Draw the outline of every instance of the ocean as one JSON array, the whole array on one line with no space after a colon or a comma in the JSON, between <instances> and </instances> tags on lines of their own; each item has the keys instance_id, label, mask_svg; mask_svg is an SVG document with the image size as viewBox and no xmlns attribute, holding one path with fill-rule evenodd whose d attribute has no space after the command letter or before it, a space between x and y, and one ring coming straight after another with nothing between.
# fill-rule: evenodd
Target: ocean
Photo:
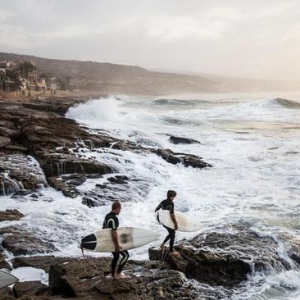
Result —
<instances>
[{"instance_id":1,"label":"ocean","mask_svg":"<svg viewBox=\"0 0 300 300\"><path fill-rule=\"evenodd\" d=\"M156 97L118 95L103 99L93 99L70 109L65 116L75 120L95 133L100 131L121 139L126 139L144 147L153 148L161 147L177 152L198 155L213 167L198 169L170 164L154 154L133 153L110 148L93 151L87 148L81 155L85 157L92 157L111 166L116 175L125 175L131 179L127 185L120 189L106 191L108 197L115 197L124 203L119 217L121 226L145 227L161 233L161 239L150 244L130 251L131 259L148 259L148 247L160 245L167 232L155 221L154 210L161 200L165 199L167 190L176 190L175 209L201 221L204 227L199 232L191 233L177 232L176 241L219 228L226 232L229 224L250 224L252 230L276 239L285 233L297 242L300 229L300 93L294 92L278 93L246 93L175 95ZM54 244L60 250L53 254L60 256L81 256L81 251L76 247L79 238L101 227L105 214L110 211L110 204L102 206L90 208L82 204L82 196L72 199L64 197L61 193L49 187L40 192L44 195L35 202L26 197L13 199L7 196L1 197L1 209L17 209L26 216L19 221L9 222L11 225L18 224L35 232ZM287 251L284 244L279 248L281 257L293 265L291 270L274 270L268 274L258 272L252 275L245 284L235 290L231 299L300 299L300 268L288 258ZM25 280L40 278L47 282L46 276L38 270L21 269L11 272ZM94 185L104 183L111 174L107 174L101 178L88 180L77 188L83 193L89 191L98 192ZM174 144L170 142L170 136L190 138L200 142L193 144ZM103 256L107 254L89 253L94 256ZM7 226L7 222L2 222L1 227Z\"/></svg>"}]
</instances>

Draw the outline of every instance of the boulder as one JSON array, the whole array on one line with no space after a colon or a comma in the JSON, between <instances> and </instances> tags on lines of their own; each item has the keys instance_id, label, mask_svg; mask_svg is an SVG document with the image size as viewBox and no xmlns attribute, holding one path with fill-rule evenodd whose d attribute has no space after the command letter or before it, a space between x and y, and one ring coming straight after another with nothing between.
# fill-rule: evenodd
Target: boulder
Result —
<instances>
[{"instance_id":1,"label":"boulder","mask_svg":"<svg viewBox=\"0 0 300 300\"><path fill-rule=\"evenodd\" d=\"M171 143L176 144L200 144L200 142L196 140L188 138L178 137L174 136L170 136L169 140L170 140Z\"/></svg>"},{"instance_id":2,"label":"boulder","mask_svg":"<svg viewBox=\"0 0 300 300\"><path fill-rule=\"evenodd\" d=\"M104 277L102 273L110 267L111 258L101 258L97 259L89 259L74 261L68 263L51 265L49 273L49 287L52 294L67 297L72 297L88 299L98 299L133 300L148 299L146 300L169 299L202 299L195 287L187 285L187 280L183 274L175 270L165 269L168 266L161 262L143 262L129 261L126 266L125 274L129 277L121 280L116 280L109 277Z\"/></svg>"},{"instance_id":3,"label":"boulder","mask_svg":"<svg viewBox=\"0 0 300 300\"><path fill-rule=\"evenodd\" d=\"M11 152L5 151L0 151L0 186L2 187L0 190L0 195L9 195L18 191L22 189L27 189L31 190L36 188L40 185L46 186L47 182L42 170L37 163L33 158L22 153Z\"/></svg>"},{"instance_id":4,"label":"boulder","mask_svg":"<svg viewBox=\"0 0 300 300\"><path fill-rule=\"evenodd\" d=\"M10 270L11 268L10 264L6 261L4 256L3 255L1 251L0 252L0 269L2 269L2 268Z\"/></svg>"},{"instance_id":5,"label":"boulder","mask_svg":"<svg viewBox=\"0 0 300 300\"><path fill-rule=\"evenodd\" d=\"M4 148L6 146L11 144L11 139L6 137L0 136L0 148Z\"/></svg>"},{"instance_id":6,"label":"boulder","mask_svg":"<svg viewBox=\"0 0 300 300\"><path fill-rule=\"evenodd\" d=\"M12 289L8 287L0 289L0 300L15 300L16 298L14 296Z\"/></svg>"},{"instance_id":7,"label":"boulder","mask_svg":"<svg viewBox=\"0 0 300 300\"><path fill-rule=\"evenodd\" d=\"M20 220L20 219L25 216L17 210L16 209L12 210L0 211L0 222L5 221L13 221Z\"/></svg>"},{"instance_id":8,"label":"boulder","mask_svg":"<svg viewBox=\"0 0 300 300\"><path fill-rule=\"evenodd\" d=\"M155 150L152 150L154 153L161 157L168 162L174 164L182 163L185 167L189 167L190 166L196 168L202 168L211 167L211 165L202 160L201 157L196 156L194 155L182 153L175 153L173 152L169 149L159 149Z\"/></svg>"},{"instance_id":9,"label":"boulder","mask_svg":"<svg viewBox=\"0 0 300 300\"><path fill-rule=\"evenodd\" d=\"M49 273L49 268L51 264L55 264L57 263L62 264L67 261L75 260L79 260L77 258L71 259L72 258L56 257L51 255L47 255L45 256L30 256L32 257L22 256L13 258L11 262L14 269L16 268L23 267L30 267L39 269L43 269L46 273Z\"/></svg>"},{"instance_id":10,"label":"boulder","mask_svg":"<svg viewBox=\"0 0 300 300\"><path fill-rule=\"evenodd\" d=\"M42 240L33 236L29 233L24 230L17 227L7 227L0 229L0 233L3 238L1 244L3 248L13 253L14 256L25 255L31 255L39 253L47 253L52 252L57 250L53 244Z\"/></svg>"},{"instance_id":11,"label":"boulder","mask_svg":"<svg viewBox=\"0 0 300 300\"><path fill-rule=\"evenodd\" d=\"M199 235L190 240L184 240L179 242L174 248L181 254L177 256L165 255L166 261L173 269L182 271L188 278L195 279L203 283L208 283L211 285L220 285L231 288L246 280L247 276L255 272L269 272L273 269L290 270L292 266L279 255L278 246L278 242L272 238L267 236L261 236L255 232L245 227L234 227L235 232L229 233L211 232ZM156 260L163 255L160 249L149 248L149 256L151 260Z\"/></svg>"},{"instance_id":12,"label":"boulder","mask_svg":"<svg viewBox=\"0 0 300 300\"><path fill-rule=\"evenodd\" d=\"M14 296L17 298L21 298L22 296L26 296L28 300L29 296L43 296L48 294L48 286L43 284L39 281L27 281L25 282L17 282L14 286Z\"/></svg>"}]
</instances>

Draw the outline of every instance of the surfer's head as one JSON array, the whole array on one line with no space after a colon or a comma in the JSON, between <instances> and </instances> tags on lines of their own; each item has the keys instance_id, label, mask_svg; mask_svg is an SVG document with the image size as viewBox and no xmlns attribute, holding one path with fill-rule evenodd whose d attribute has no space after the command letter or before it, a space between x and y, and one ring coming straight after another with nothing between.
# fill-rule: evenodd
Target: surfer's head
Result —
<instances>
[{"instance_id":1,"label":"surfer's head","mask_svg":"<svg viewBox=\"0 0 300 300\"><path fill-rule=\"evenodd\" d=\"M167 194L167 198L172 200L176 197L177 193L173 190L168 190Z\"/></svg>"},{"instance_id":2,"label":"surfer's head","mask_svg":"<svg viewBox=\"0 0 300 300\"><path fill-rule=\"evenodd\" d=\"M118 215L120 213L122 206L121 208L121 203L118 201L114 201L112 204L112 211L116 214Z\"/></svg>"}]
</instances>

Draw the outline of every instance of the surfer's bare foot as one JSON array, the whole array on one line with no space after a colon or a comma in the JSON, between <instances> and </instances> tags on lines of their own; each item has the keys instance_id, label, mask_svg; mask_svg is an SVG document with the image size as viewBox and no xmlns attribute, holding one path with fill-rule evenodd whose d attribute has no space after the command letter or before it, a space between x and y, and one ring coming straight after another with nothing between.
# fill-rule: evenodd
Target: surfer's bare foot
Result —
<instances>
[{"instance_id":1,"label":"surfer's bare foot","mask_svg":"<svg viewBox=\"0 0 300 300\"><path fill-rule=\"evenodd\" d=\"M127 276L121 272L116 272L115 276L113 277L116 279L124 279L129 277Z\"/></svg>"},{"instance_id":2,"label":"surfer's bare foot","mask_svg":"<svg viewBox=\"0 0 300 300\"><path fill-rule=\"evenodd\" d=\"M160 245L160 249L163 250L165 249L165 245L163 243Z\"/></svg>"},{"instance_id":3,"label":"surfer's bare foot","mask_svg":"<svg viewBox=\"0 0 300 300\"><path fill-rule=\"evenodd\" d=\"M179 255L180 253L176 251L170 251L169 254L172 255Z\"/></svg>"}]
</instances>

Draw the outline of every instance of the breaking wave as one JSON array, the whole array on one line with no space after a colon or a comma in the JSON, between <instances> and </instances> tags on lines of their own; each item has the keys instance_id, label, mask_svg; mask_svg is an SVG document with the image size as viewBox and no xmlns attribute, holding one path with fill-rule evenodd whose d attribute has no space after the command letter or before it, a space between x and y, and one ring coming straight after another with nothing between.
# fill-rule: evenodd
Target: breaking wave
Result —
<instances>
[{"instance_id":1,"label":"breaking wave","mask_svg":"<svg viewBox=\"0 0 300 300\"><path fill-rule=\"evenodd\" d=\"M274 99L276 103L281 105L282 106L286 108L293 109L300 109L300 102L296 101L297 100L292 100L280 98L275 98L277 99Z\"/></svg>"}]
</instances>

